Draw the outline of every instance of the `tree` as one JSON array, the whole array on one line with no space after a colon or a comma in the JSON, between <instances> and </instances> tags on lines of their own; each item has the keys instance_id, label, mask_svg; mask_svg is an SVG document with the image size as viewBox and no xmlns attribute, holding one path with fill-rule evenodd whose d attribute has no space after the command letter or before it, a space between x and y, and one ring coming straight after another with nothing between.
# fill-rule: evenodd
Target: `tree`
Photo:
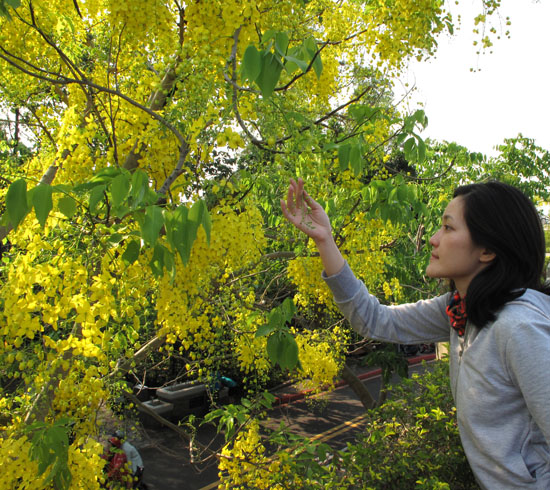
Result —
<instances>
[{"instance_id":1,"label":"tree","mask_svg":"<svg viewBox=\"0 0 550 490\"><path fill-rule=\"evenodd\" d=\"M389 159L390 142L400 145L408 162L423 162L428 150L417 131L428 122L422 111L401 115L391 101L391 81L410 57L430 56L440 33L452 30L453 20L440 2L296 0L133 1L3 0L0 4L0 98L24 123L32 153L15 164L2 158L2 273L0 326L1 408L4 431L0 449L5 485L98 487L102 464L96 413L123 393L129 394L132 380L143 380L149 366L172 364L171 377L211 382L219 372L233 374L250 394L263 391L273 377L291 375L309 380L317 389L333 381L340 371L352 335L339 317L320 278L321 266L310 245L282 223L278 203L289 176L302 175L330 211L339 242L350 263L372 290L380 292L388 301L401 299L404 294L390 249L408 241L408 226L427 227L420 215L428 208L417 187L397 174Z\"/></svg>"}]
</instances>

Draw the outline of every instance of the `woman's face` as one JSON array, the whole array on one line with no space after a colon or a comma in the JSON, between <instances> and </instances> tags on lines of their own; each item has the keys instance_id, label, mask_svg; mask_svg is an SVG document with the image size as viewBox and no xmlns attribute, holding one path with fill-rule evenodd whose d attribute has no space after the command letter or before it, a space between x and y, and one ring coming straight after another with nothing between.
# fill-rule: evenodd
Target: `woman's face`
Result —
<instances>
[{"instance_id":1,"label":"woman's face","mask_svg":"<svg viewBox=\"0 0 550 490\"><path fill-rule=\"evenodd\" d=\"M494 259L494 254L479 246L475 245L472 241L471 236L464 217L464 202L462 196L458 196L449 203L443 215L441 228L431 237L430 243L433 247L429 265L426 270L427 276L435 278L447 278L453 280L461 296L465 296L471 280Z\"/></svg>"}]
</instances>

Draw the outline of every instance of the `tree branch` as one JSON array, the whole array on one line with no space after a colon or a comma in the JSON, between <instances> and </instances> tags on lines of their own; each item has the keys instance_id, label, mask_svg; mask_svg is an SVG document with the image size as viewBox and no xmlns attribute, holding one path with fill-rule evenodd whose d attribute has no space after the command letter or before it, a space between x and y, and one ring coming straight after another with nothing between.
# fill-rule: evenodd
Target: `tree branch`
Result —
<instances>
[{"instance_id":1,"label":"tree branch","mask_svg":"<svg viewBox=\"0 0 550 490\"><path fill-rule=\"evenodd\" d=\"M53 84L59 84L66 85L75 84L84 85L96 89L97 91L107 93L118 97L149 115L170 130L176 137L181 145L186 144L186 140L176 128L164 118L154 111L121 92L97 84L85 78L81 79L70 78L60 74L54 74L33 65L25 61L20 60L37 72L34 73L30 70L25 68L11 58L18 59L3 48L1 48L5 54L0 54L0 59L2 59L15 68L27 75L47 82ZM55 75L59 78L50 78Z\"/></svg>"}]
</instances>

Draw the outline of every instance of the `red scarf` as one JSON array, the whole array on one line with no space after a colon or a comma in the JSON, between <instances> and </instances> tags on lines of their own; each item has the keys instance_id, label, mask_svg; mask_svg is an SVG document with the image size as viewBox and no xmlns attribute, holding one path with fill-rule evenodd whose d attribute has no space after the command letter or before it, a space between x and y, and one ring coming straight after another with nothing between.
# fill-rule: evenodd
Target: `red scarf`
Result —
<instances>
[{"instance_id":1,"label":"red scarf","mask_svg":"<svg viewBox=\"0 0 550 490\"><path fill-rule=\"evenodd\" d=\"M464 335L467 318L465 299L461 298L457 290L455 292L449 304L446 309L446 312L449 317L450 321L451 327L456 330L459 336L461 337Z\"/></svg>"}]
</instances>

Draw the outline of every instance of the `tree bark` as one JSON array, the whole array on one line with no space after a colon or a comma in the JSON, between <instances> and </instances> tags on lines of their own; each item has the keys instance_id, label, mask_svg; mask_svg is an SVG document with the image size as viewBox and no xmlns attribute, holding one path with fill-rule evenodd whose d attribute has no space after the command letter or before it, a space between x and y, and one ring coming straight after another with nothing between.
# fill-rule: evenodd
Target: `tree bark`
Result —
<instances>
[{"instance_id":1,"label":"tree bark","mask_svg":"<svg viewBox=\"0 0 550 490\"><path fill-rule=\"evenodd\" d=\"M152 111L158 111L163 108L166 104L168 96L174 89L176 81L176 73L174 68L169 68L166 72L161 82L161 85L158 90L151 94L148 101L148 105ZM126 170L133 171L139 166L139 161L142 157L144 152L148 147L144 144L137 141L136 142L133 148L127 156L123 165Z\"/></svg>"},{"instance_id":2,"label":"tree bark","mask_svg":"<svg viewBox=\"0 0 550 490\"><path fill-rule=\"evenodd\" d=\"M367 411L368 409L374 408L376 404L376 400L372 396L363 383L351 369L348 365L345 364L341 375L344 381L346 381L350 387L354 392L357 396Z\"/></svg>"}]
</instances>

